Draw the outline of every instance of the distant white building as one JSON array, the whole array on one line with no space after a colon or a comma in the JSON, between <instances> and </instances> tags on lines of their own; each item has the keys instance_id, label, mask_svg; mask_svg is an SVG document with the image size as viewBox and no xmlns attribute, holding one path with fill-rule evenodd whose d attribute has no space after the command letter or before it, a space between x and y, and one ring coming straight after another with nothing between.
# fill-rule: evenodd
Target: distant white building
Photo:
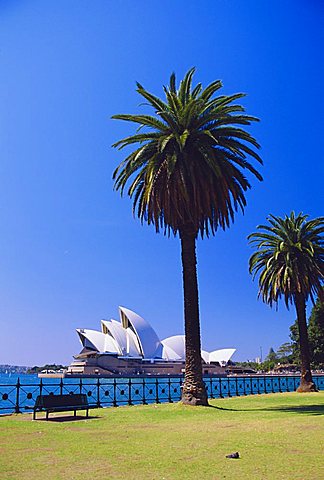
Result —
<instances>
[{"instance_id":1,"label":"distant white building","mask_svg":"<svg viewBox=\"0 0 324 480\"><path fill-rule=\"evenodd\" d=\"M75 360L68 369L68 374L127 374L150 373L154 374L183 373L185 358L185 340L184 335L176 335L160 340L152 326L144 319L134 312L124 307L119 307L120 321L112 320L101 320L101 331L86 329L76 329L83 347L79 355L74 356ZM236 350L232 348L209 351L201 350L203 368L205 374L221 372Z\"/></svg>"}]
</instances>

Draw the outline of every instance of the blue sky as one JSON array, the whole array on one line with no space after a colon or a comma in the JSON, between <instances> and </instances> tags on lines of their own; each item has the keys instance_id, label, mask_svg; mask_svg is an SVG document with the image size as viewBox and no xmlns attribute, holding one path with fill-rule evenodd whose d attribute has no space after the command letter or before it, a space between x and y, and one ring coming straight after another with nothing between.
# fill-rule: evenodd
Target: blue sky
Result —
<instances>
[{"instance_id":1,"label":"blue sky","mask_svg":"<svg viewBox=\"0 0 324 480\"><path fill-rule=\"evenodd\" d=\"M262 119L249 130L262 145L264 183L252 180L253 187L247 194L248 205L244 216L239 213L230 229L198 244L198 263L202 341L205 349L237 347L236 359L247 360L259 355L261 345L264 353L288 340L289 326L295 319L294 310L287 312L282 303L277 312L257 300L257 284L252 282L247 266L251 250L245 239L268 214L283 215L293 209L315 217L323 214L323 93L323 64L321 60L323 45L323 3L315 0L258 1L212 0L199 3L195 1L112 0L0 0L0 229L0 362L30 365L54 362L69 363L80 347L74 328L99 328L100 318L117 318L119 304L133 309L150 321L161 338L183 332L183 305L179 240L156 234L153 228L142 226L132 217L130 201L113 192L111 174L123 155L110 147L113 142L135 130L130 124L109 120L114 113L138 113L142 108L134 87L137 80L158 96L173 70L180 79L191 66L197 67L195 79L206 84L216 79L222 79L226 95L242 91L248 94L244 102L247 112Z\"/></svg>"}]
</instances>

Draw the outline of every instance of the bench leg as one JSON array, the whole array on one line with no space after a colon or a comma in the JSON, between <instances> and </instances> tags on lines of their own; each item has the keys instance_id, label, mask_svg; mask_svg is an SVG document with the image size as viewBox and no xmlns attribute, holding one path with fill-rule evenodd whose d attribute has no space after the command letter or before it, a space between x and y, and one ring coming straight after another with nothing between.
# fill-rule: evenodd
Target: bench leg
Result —
<instances>
[{"instance_id":1,"label":"bench leg","mask_svg":"<svg viewBox=\"0 0 324 480\"><path fill-rule=\"evenodd\" d=\"M76 417L76 410L74 410L74 417Z\"/></svg>"},{"instance_id":2,"label":"bench leg","mask_svg":"<svg viewBox=\"0 0 324 480\"><path fill-rule=\"evenodd\" d=\"M86 417L87 419L89 415L88 414L88 408L86 411Z\"/></svg>"},{"instance_id":3,"label":"bench leg","mask_svg":"<svg viewBox=\"0 0 324 480\"><path fill-rule=\"evenodd\" d=\"M36 410L34 410L33 413L33 420L37 419L36 418Z\"/></svg>"},{"instance_id":4,"label":"bench leg","mask_svg":"<svg viewBox=\"0 0 324 480\"><path fill-rule=\"evenodd\" d=\"M46 420L48 420L49 415L49 411L46 411Z\"/></svg>"}]
</instances>

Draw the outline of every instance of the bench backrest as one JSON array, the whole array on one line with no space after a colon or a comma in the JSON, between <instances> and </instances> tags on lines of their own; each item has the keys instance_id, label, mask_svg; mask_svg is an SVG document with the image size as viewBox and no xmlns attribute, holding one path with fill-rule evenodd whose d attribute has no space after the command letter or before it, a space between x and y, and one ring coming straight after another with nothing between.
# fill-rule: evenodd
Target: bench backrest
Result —
<instances>
[{"instance_id":1,"label":"bench backrest","mask_svg":"<svg viewBox=\"0 0 324 480\"><path fill-rule=\"evenodd\" d=\"M86 394L69 394L65 395L41 395L37 396L35 406L37 408L47 408L64 407L68 408L77 407L88 407L88 400Z\"/></svg>"}]
</instances>

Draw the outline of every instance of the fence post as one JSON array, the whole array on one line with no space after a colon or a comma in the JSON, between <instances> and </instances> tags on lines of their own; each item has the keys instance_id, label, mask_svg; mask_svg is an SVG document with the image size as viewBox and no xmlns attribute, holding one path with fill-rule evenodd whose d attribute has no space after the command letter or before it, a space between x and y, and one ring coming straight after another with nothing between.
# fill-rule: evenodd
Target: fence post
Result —
<instances>
[{"instance_id":1,"label":"fence post","mask_svg":"<svg viewBox=\"0 0 324 480\"><path fill-rule=\"evenodd\" d=\"M82 379L80 376L79 387L79 392L81 395L82 391Z\"/></svg>"},{"instance_id":2,"label":"fence post","mask_svg":"<svg viewBox=\"0 0 324 480\"><path fill-rule=\"evenodd\" d=\"M61 377L60 384L60 395L64 394L63 393L63 380Z\"/></svg>"},{"instance_id":3,"label":"fence post","mask_svg":"<svg viewBox=\"0 0 324 480\"><path fill-rule=\"evenodd\" d=\"M128 404L131 405L132 405L131 394L131 378L129 378L128 385Z\"/></svg>"},{"instance_id":4,"label":"fence post","mask_svg":"<svg viewBox=\"0 0 324 480\"><path fill-rule=\"evenodd\" d=\"M222 380L221 382L222 378L220 376L219 379L219 392L220 398L223 398L222 391Z\"/></svg>"},{"instance_id":5,"label":"fence post","mask_svg":"<svg viewBox=\"0 0 324 480\"><path fill-rule=\"evenodd\" d=\"M99 409L101 405L100 402L100 380L98 376L97 381L97 405Z\"/></svg>"},{"instance_id":6,"label":"fence post","mask_svg":"<svg viewBox=\"0 0 324 480\"><path fill-rule=\"evenodd\" d=\"M20 413L19 404L19 398L20 384L20 380L18 376L16 387L16 400L15 409L15 413Z\"/></svg>"},{"instance_id":7,"label":"fence post","mask_svg":"<svg viewBox=\"0 0 324 480\"><path fill-rule=\"evenodd\" d=\"M146 385L145 381L145 377L143 377L142 380L143 392L143 396L142 400L144 405L148 404L147 403L146 400L145 391Z\"/></svg>"},{"instance_id":8,"label":"fence post","mask_svg":"<svg viewBox=\"0 0 324 480\"><path fill-rule=\"evenodd\" d=\"M171 397L171 381L169 376L168 378L168 399L169 403L172 403L173 401Z\"/></svg>"},{"instance_id":9,"label":"fence post","mask_svg":"<svg viewBox=\"0 0 324 480\"><path fill-rule=\"evenodd\" d=\"M114 377L113 384L113 406L117 407L115 406L117 406L116 393L116 377Z\"/></svg>"},{"instance_id":10,"label":"fence post","mask_svg":"<svg viewBox=\"0 0 324 480\"><path fill-rule=\"evenodd\" d=\"M179 381L180 398L180 402L182 398L183 386L183 381L182 376L180 376Z\"/></svg>"},{"instance_id":11,"label":"fence post","mask_svg":"<svg viewBox=\"0 0 324 480\"><path fill-rule=\"evenodd\" d=\"M158 381L158 377L156 377L155 386L156 384L156 403L161 403L159 402L158 387L159 385Z\"/></svg>"},{"instance_id":12,"label":"fence post","mask_svg":"<svg viewBox=\"0 0 324 480\"><path fill-rule=\"evenodd\" d=\"M213 391L212 377L211 374L209 378L210 382L210 398L212 399L214 398Z\"/></svg>"},{"instance_id":13,"label":"fence post","mask_svg":"<svg viewBox=\"0 0 324 480\"><path fill-rule=\"evenodd\" d=\"M43 385L43 380L41 377L39 385L39 395L42 395Z\"/></svg>"}]
</instances>

